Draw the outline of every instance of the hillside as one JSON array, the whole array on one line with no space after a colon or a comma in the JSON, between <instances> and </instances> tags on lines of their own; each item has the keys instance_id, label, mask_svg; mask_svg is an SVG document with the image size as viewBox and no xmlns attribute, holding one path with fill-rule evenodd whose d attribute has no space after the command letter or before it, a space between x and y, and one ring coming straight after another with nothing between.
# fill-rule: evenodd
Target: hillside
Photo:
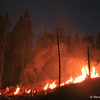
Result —
<instances>
[{"instance_id":1,"label":"hillside","mask_svg":"<svg viewBox=\"0 0 100 100\"><path fill-rule=\"evenodd\" d=\"M56 89L55 91L44 96L40 99L38 100L86 100L93 99L91 100L95 99L98 100L96 98L100 99L100 78L94 78L96 79L85 80L85 81L80 83L67 85Z\"/></svg>"}]
</instances>

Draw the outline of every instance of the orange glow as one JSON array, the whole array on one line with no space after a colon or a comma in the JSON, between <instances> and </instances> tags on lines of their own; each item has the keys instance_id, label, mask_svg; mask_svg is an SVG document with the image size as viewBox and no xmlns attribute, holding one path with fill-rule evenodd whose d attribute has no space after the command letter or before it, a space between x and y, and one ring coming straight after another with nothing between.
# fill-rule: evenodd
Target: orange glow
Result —
<instances>
[{"instance_id":1,"label":"orange glow","mask_svg":"<svg viewBox=\"0 0 100 100\"><path fill-rule=\"evenodd\" d=\"M52 84L47 83L45 87L44 86L44 90L47 90L48 88L52 89L56 88L56 86L55 82L50 83Z\"/></svg>"},{"instance_id":2,"label":"orange glow","mask_svg":"<svg viewBox=\"0 0 100 100\"><path fill-rule=\"evenodd\" d=\"M68 84L66 85L73 83L78 83L84 81L86 79L88 79L89 71L87 64L85 67L84 65L81 69L81 75L77 76L76 78L75 75L73 79L73 77L71 77L67 80L66 80L63 78L61 79L62 83L61 82L60 87L65 85ZM54 81L51 82L53 83L47 83L43 89L43 90L52 89L56 88L58 85L58 80ZM97 72L95 67L91 67L91 70L90 75L91 73L90 77L93 78L100 77L98 73ZM16 91L12 93L15 95L23 94L23 92L21 92L21 88L17 85ZM27 88L29 89L25 88L24 87L25 91L24 92L28 94L32 91L34 93L38 92L37 91L37 89L33 91L31 90L32 88L31 89ZM5 92L6 93L10 91L10 88L8 87L6 87ZM0 90L0 95L2 95L3 94ZM19 92L20 90L20 94ZM65 81L62 81L63 80Z\"/></svg>"},{"instance_id":3,"label":"orange glow","mask_svg":"<svg viewBox=\"0 0 100 100\"><path fill-rule=\"evenodd\" d=\"M88 66L87 65L82 67L81 72L82 74L74 79L72 78L74 77L70 77L70 79L66 81L61 83L60 86L64 86L65 84L74 83L82 82L83 81L87 78L88 78L89 72ZM52 84L47 83L45 87L44 86L44 90L47 90L48 88L53 89L57 86L54 81ZM98 73L95 71L95 67L92 67L92 70L90 74L91 74L91 78L93 78L100 77Z\"/></svg>"},{"instance_id":4,"label":"orange glow","mask_svg":"<svg viewBox=\"0 0 100 100\"><path fill-rule=\"evenodd\" d=\"M49 84L47 83L45 87L44 86L44 90L47 90Z\"/></svg>"},{"instance_id":5,"label":"orange glow","mask_svg":"<svg viewBox=\"0 0 100 100\"><path fill-rule=\"evenodd\" d=\"M5 93L9 92L9 87L6 87L6 89Z\"/></svg>"},{"instance_id":6,"label":"orange glow","mask_svg":"<svg viewBox=\"0 0 100 100\"><path fill-rule=\"evenodd\" d=\"M20 89L19 86L14 93L15 95L18 94L18 93Z\"/></svg>"},{"instance_id":7,"label":"orange glow","mask_svg":"<svg viewBox=\"0 0 100 100\"><path fill-rule=\"evenodd\" d=\"M60 84L60 86L64 86L66 84L64 82Z\"/></svg>"},{"instance_id":8,"label":"orange glow","mask_svg":"<svg viewBox=\"0 0 100 100\"><path fill-rule=\"evenodd\" d=\"M65 84L72 83L73 79L71 76L70 79L65 82Z\"/></svg>"},{"instance_id":9,"label":"orange glow","mask_svg":"<svg viewBox=\"0 0 100 100\"><path fill-rule=\"evenodd\" d=\"M50 84L49 88L52 89L54 89L56 86L55 82L52 82L54 83Z\"/></svg>"},{"instance_id":10,"label":"orange glow","mask_svg":"<svg viewBox=\"0 0 100 100\"><path fill-rule=\"evenodd\" d=\"M30 91L29 89L27 93L30 93L31 92L31 88Z\"/></svg>"},{"instance_id":11,"label":"orange glow","mask_svg":"<svg viewBox=\"0 0 100 100\"><path fill-rule=\"evenodd\" d=\"M34 93L36 93L36 90L34 90Z\"/></svg>"},{"instance_id":12,"label":"orange glow","mask_svg":"<svg viewBox=\"0 0 100 100\"><path fill-rule=\"evenodd\" d=\"M87 66L86 64L85 68L83 65L82 71L81 69L82 75L77 77L74 81L73 83L75 83L80 82L85 80L89 74L89 70ZM99 77L99 74L95 71L95 67L92 67L92 72L90 73L91 75L90 74L91 78L93 78Z\"/></svg>"},{"instance_id":13,"label":"orange glow","mask_svg":"<svg viewBox=\"0 0 100 100\"><path fill-rule=\"evenodd\" d=\"M95 71L95 67L92 68L91 78L99 77L99 74Z\"/></svg>"},{"instance_id":14,"label":"orange glow","mask_svg":"<svg viewBox=\"0 0 100 100\"><path fill-rule=\"evenodd\" d=\"M85 67L83 66L81 70L82 74L83 75L81 75L76 78L75 79L73 82L73 83L77 83L83 81L84 81L87 76L88 74L89 76L89 73L87 65Z\"/></svg>"}]
</instances>

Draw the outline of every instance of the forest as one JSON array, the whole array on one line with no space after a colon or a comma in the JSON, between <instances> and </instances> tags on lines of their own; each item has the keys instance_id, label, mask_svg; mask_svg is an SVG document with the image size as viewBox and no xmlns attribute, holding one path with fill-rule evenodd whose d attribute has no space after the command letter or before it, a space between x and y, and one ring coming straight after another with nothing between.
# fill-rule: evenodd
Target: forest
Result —
<instances>
[{"instance_id":1,"label":"forest","mask_svg":"<svg viewBox=\"0 0 100 100\"><path fill-rule=\"evenodd\" d=\"M68 34L69 35L65 35L65 30L61 27L57 27L53 30L52 31L53 33L48 32L46 27L42 33L41 31L42 37L38 36L38 39L35 46L33 39L34 39L34 30L32 30L33 25L31 21L30 20L31 16L30 16L28 11L27 11L21 16L20 16L18 20L12 30L13 31L8 31L11 26L11 21L9 18L9 16L7 12L4 17L0 15L0 86L2 89L8 86L14 86L18 84L23 84L21 85L27 84L31 84L35 85L40 82L50 79L55 80L53 79L58 79L58 61L57 40L57 31L59 35L60 48L61 64L62 71L61 73L62 77L68 77L72 75L73 76L77 75L77 71L79 71L81 66L87 63L87 46L89 46L90 50L90 55L91 65L95 65L97 69L100 73L100 67L99 69L100 63L100 33L98 33L98 36L96 42L95 42L93 37L87 33L80 40L80 38L76 32L75 35L72 39L72 36Z\"/></svg>"}]
</instances>

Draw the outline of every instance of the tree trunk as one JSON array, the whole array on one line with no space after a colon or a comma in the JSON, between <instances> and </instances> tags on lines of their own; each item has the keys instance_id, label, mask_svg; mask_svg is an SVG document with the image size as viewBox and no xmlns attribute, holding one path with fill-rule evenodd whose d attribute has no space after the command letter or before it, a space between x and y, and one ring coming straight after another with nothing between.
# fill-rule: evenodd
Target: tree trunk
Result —
<instances>
[{"instance_id":1,"label":"tree trunk","mask_svg":"<svg viewBox=\"0 0 100 100\"><path fill-rule=\"evenodd\" d=\"M59 40L58 31L57 33L57 41L58 47L58 51L59 63L59 86L60 88L61 78L61 68L60 55L60 51L59 44Z\"/></svg>"},{"instance_id":2,"label":"tree trunk","mask_svg":"<svg viewBox=\"0 0 100 100\"><path fill-rule=\"evenodd\" d=\"M23 58L22 67L22 71L23 71L25 58L25 49L26 43L24 43L23 54Z\"/></svg>"},{"instance_id":3,"label":"tree trunk","mask_svg":"<svg viewBox=\"0 0 100 100\"><path fill-rule=\"evenodd\" d=\"M4 41L3 48L2 61L1 70L0 83L0 88L1 90L2 80L3 68L4 62L4 58L5 46L6 35L6 31L5 30L4 37Z\"/></svg>"}]
</instances>

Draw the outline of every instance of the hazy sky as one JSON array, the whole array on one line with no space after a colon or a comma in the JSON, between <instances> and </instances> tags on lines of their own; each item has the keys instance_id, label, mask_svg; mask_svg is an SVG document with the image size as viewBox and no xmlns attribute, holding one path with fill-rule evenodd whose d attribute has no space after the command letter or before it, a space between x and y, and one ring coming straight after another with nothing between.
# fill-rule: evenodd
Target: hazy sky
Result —
<instances>
[{"instance_id":1,"label":"hazy sky","mask_svg":"<svg viewBox=\"0 0 100 100\"><path fill-rule=\"evenodd\" d=\"M59 26L59 27L64 28L64 29L66 33L64 34L69 34L73 35L77 33L78 33L80 37L84 35L87 32L95 38L93 39L96 39L100 31L100 0L0 0L0 14L1 16L2 14L3 18L7 11L9 15L9 17L12 23L12 27L14 26L19 17L19 16L23 16L24 12L28 10L31 17L31 19L35 36L35 38L39 35L44 32L45 27L47 27L48 30L51 34L52 32L52 30Z\"/></svg>"}]
</instances>

